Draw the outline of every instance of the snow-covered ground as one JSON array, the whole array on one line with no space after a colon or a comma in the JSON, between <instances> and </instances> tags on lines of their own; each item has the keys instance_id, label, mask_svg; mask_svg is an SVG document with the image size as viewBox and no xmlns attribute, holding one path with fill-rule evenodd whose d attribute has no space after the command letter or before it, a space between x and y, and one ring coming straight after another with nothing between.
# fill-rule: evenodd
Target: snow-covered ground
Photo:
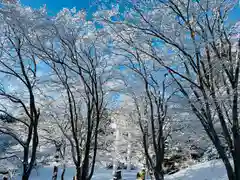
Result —
<instances>
[{"instance_id":1,"label":"snow-covered ground","mask_svg":"<svg viewBox=\"0 0 240 180\"><path fill-rule=\"evenodd\" d=\"M227 180L227 178L226 171L222 162L218 160L213 160L215 161L211 161L204 163L199 164L189 167L191 168L184 169L170 176L168 176L167 175L166 180Z\"/></svg>"},{"instance_id":2,"label":"snow-covered ground","mask_svg":"<svg viewBox=\"0 0 240 180\"><path fill-rule=\"evenodd\" d=\"M166 180L227 180L226 173L226 172L223 165L221 161L220 161L214 160L216 161L212 161L195 165L189 168L185 169L182 170L172 175L168 176L165 177ZM46 167L38 170L38 176L37 174L35 170L34 170L30 179L33 180L51 180L52 168L50 167ZM92 179L95 180L110 180L112 176L112 171L108 170L98 169ZM130 180L135 180L136 174L137 171L123 171L123 179ZM72 180L72 178L74 174L74 168L67 168L66 174L65 175L65 179L68 180ZM18 180L22 179L20 177L16 179ZM60 176L59 179L60 180Z\"/></svg>"}]
</instances>

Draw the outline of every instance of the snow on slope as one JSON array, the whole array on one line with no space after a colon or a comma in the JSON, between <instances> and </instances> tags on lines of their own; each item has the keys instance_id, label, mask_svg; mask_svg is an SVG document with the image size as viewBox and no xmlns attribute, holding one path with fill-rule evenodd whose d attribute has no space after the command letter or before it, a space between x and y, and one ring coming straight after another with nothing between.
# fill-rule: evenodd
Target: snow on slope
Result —
<instances>
[{"instance_id":1,"label":"snow on slope","mask_svg":"<svg viewBox=\"0 0 240 180\"><path fill-rule=\"evenodd\" d=\"M172 175L167 176L166 175L165 180L227 180L226 172L225 170L222 162L218 160L213 160L215 161L211 161L195 165L192 166L186 169L184 169ZM41 169L37 172L39 173L37 176L36 171L33 171L33 172L30 179L33 180L51 180L52 171L52 167L46 167ZM93 180L110 180L112 176L112 172L113 171L109 170L98 169L94 175L92 179ZM128 180L135 180L136 175L137 171L123 171L123 179ZM74 174L74 168L67 168L66 172L65 177L66 180L72 180L72 178ZM22 178L18 177L17 180L21 179ZM60 177L57 178L60 180Z\"/></svg>"},{"instance_id":2,"label":"snow on slope","mask_svg":"<svg viewBox=\"0 0 240 180\"><path fill-rule=\"evenodd\" d=\"M223 164L220 160L213 160L215 161L211 161L195 165L192 166L186 169L184 169L170 176L168 176L167 175L166 180L227 180L226 171Z\"/></svg>"}]
</instances>

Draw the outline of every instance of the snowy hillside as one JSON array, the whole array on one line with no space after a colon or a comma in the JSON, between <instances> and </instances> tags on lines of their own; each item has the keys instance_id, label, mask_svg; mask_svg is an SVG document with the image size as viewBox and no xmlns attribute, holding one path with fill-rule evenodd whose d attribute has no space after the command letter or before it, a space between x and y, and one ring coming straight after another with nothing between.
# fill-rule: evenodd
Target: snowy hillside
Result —
<instances>
[{"instance_id":1,"label":"snowy hillside","mask_svg":"<svg viewBox=\"0 0 240 180\"><path fill-rule=\"evenodd\" d=\"M217 160L213 160L215 161L211 161L204 163L198 164L186 169L184 169L170 176L166 177L166 180L227 180L226 172L222 162Z\"/></svg>"},{"instance_id":2,"label":"snowy hillside","mask_svg":"<svg viewBox=\"0 0 240 180\"><path fill-rule=\"evenodd\" d=\"M203 163L201 163L180 171L172 175L166 176L165 179L168 180L227 180L226 174L225 170L221 161L215 160L216 161L211 161ZM51 167L46 167L39 170L37 175L36 171L32 172L31 180L46 180L51 179L52 169ZM111 175L112 171L110 170L102 170L98 169L92 179L95 180L105 180L109 179L110 180L112 176ZM135 180L135 178L137 171L123 171L123 178L127 180ZM66 180L71 180L74 174L74 168L68 168L65 175ZM20 177L16 180L20 180L21 178Z\"/></svg>"}]
</instances>

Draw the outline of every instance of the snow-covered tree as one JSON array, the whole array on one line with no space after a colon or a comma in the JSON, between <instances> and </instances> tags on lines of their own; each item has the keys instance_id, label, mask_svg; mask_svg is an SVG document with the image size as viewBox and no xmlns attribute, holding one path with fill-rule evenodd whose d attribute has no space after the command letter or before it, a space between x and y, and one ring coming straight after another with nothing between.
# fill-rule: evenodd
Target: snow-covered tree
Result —
<instances>
[{"instance_id":1,"label":"snow-covered tree","mask_svg":"<svg viewBox=\"0 0 240 180\"><path fill-rule=\"evenodd\" d=\"M146 164L151 171L153 171L154 177L157 179L162 179L164 172L162 168L164 159L165 147L165 143L169 135L172 131L171 127L168 122L170 118L167 113L168 106L168 102L171 97L176 91L167 77L167 74L162 74L161 68L157 66L146 58L145 54L143 54L139 51L132 48L123 48L121 41L119 44L115 43L116 47L114 47L113 54L125 57L125 61L121 62L121 65L125 67L125 70L121 70L122 76L125 83L125 91L132 99L128 104L128 111L131 111L130 106L131 108L131 101L133 102L133 106L131 114L129 113L125 121L128 119L133 119L133 122L139 126L139 132L141 132L141 139L140 144L142 144L143 150L144 155L146 160ZM161 76L161 74L164 78L157 78ZM126 112L121 115L126 116Z\"/></svg>"},{"instance_id":2,"label":"snow-covered tree","mask_svg":"<svg viewBox=\"0 0 240 180\"><path fill-rule=\"evenodd\" d=\"M228 178L232 180L240 179L240 149L239 144L240 140L239 123L239 68L240 64L239 51L240 46L238 40L232 38L231 21L227 16L236 5L236 1L197 1L187 0L151 1L139 0L122 2L125 6L125 12L121 14L116 5L110 10L100 11L97 15L102 23L109 31L113 35L115 40L125 45L125 49L129 49L134 48L147 56L167 69L172 78L178 84L183 96L187 99L192 111L200 121L206 133L214 145L227 170ZM227 155L228 150L233 158L233 165L231 165Z\"/></svg>"},{"instance_id":3,"label":"snow-covered tree","mask_svg":"<svg viewBox=\"0 0 240 180\"><path fill-rule=\"evenodd\" d=\"M98 143L99 124L103 118L104 111L105 111L108 98L107 89L105 85L109 78L109 65L105 55L105 48L102 44L103 34L95 29L94 24L85 20L85 13L82 11L78 12L74 12L64 8L56 17L52 23L50 20L50 26L36 29L35 37L35 41L32 41L32 46L39 57L45 60L46 64L50 67L57 78L59 83L62 88L63 107L65 105L65 112L61 115L65 117L65 126L59 126L62 132L70 143L71 147L73 161L76 167L76 176L78 180L91 179L93 174L95 165Z\"/></svg>"},{"instance_id":4,"label":"snow-covered tree","mask_svg":"<svg viewBox=\"0 0 240 180\"><path fill-rule=\"evenodd\" d=\"M1 61L0 59L1 87L0 89L1 105L0 111L1 113L0 132L10 136L18 143L18 151L21 150L20 153L15 154L22 163L22 179L27 180L28 179L35 164L37 149L39 142L38 129L40 114L40 97L41 91L39 88L39 78L40 78L38 66L38 60L29 45L25 34L30 33L35 21L34 20L40 17L44 16L44 12L41 10L34 11L27 8L22 8L19 4L11 5L13 4L5 5L3 4L0 10L0 18L1 38L0 47ZM11 120L12 124L8 124L9 120ZM5 158L9 157L7 154Z\"/></svg>"}]
</instances>

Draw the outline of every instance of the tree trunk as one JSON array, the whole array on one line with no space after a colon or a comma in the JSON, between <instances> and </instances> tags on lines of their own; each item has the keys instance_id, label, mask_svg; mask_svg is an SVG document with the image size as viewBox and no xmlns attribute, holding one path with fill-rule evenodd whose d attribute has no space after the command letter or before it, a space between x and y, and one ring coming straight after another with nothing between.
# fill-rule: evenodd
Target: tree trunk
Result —
<instances>
[{"instance_id":1,"label":"tree trunk","mask_svg":"<svg viewBox=\"0 0 240 180\"><path fill-rule=\"evenodd\" d=\"M119 144L120 136L120 132L118 128L118 125L116 128L115 146L115 157L113 163L113 173L115 173L117 171L118 167L118 163L119 149Z\"/></svg>"},{"instance_id":2,"label":"tree trunk","mask_svg":"<svg viewBox=\"0 0 240 180\"><path fill-rule=\"evenodd\" d=\"M154 172L154 176L155 180L164 180L164 176L160 174L159 174L156 172Z\"/></svg>"},{"instance_id":3,"label":"tree trunk","mask_svg":"<svg viewBox=\"0 0 240 180\"><path fill-rule=\"evenodd\" d=\"M57 166L54 166L52 178L52 180L57 180L58 168Z\"/></svg>"},{"instance_id":4,"label":"tree trunk","mask_svg":"<svg viewBox=\"0 0 240 180\"><path fill-rule=\"evenodd\" d=\"M220 143L216 143L216 141L214 144L218 152L218 153L224 164L227 172L228 179L231 180L237 180L239 179L235 179L235 177L233 169L229 160L227 156Z\"/></svg>"},{"instance_id":5,"label":"tree trunk","mask_svg":"<svg viewBox=\"0 0 240 180\"><path fill-rule=\"evenodd\" d=\"M29 180L29 178L30 174L26 173L25 172L22 176L22 180Z\"/></svg>"},{"instance_id":6,"label":"tree trunk","mask_svg":"<svg viewBox=\"0 0 240 180\"><path fill-rule=\"evenodd\" d=\"M28 154L28 149L26 150L25 148L24 151L24 158L23 167L23 171L22 180L28 180L30 175L29 171L28 170L28 159L27 161Z\"/></svg>"},{"instance_id":7,"label":"tree trunk","mask_svg":"<svg viewBox=\"0 0 240 180\"><path fill-rule=\"evenodd\" d=\"M240 179L240 143L239 145L240 141L239 127L238 112L238 88L238 74L236 71L237 77L236 76L236 81L232 86L232 87L234 91L233 101L232 110L233 125L232 130L233 134L234 146L233 158L234 166L234 171L235 179L238 180Z\"/></svg>"},{"instance_id":8,"label":"tree trunk","mask_svg":"<svg viewBox=\"0 0 240 180\"><path fill-rule=\"evenodd\" d=\"M76 180L82 180L82 177L81 168L82 167L78 166L76 168Z\"/></svg>"},{"instance_id":9,"label":"tree trunk","mask_svg":"<svg viewBox=\"0 0 240 180\"><path fill-rule=\"evenodd\" d=\"M164 180L164 175L162 167L162 166L161 162L160 164L156 164L158 165L152 170L154 170L153 174L155 178L155 180Z\"/></svg>"},{"instance_id":10,"label":"tree trunk","mask_svg":"<svg viewBox=\"0 0 240 180\"><path fill-rule=\"evenodd\" d=\"M129 140L128 145L127 160L127 170L131 170L131 155L132 143L130 142L132 137L131 136L131 132L128 132L128 138Z\"/></svg>"},{"instance_id":11,"label":"tree trunk","mask_svg":"<svg viewBox=\"0 0 240 180\"><path fill-rule=\"evenodd\" d=\"M29 177L27 176L28 162L28 154L29 150L28 147L25 147L24 150L23 165L23 171L22 180L28 180Z\"/></svg>"},{"instance_id":12,"label":"tree trunk","mask_svg":"<svg viewBox=\"0 0 240 180\"><path fill-rule=\"evenodd\" d=\"M64 177L66 169L65 163L63 166L63 170L61 176L61 180L64 180Z\"/></svg>"},{"instance_id":13,"label":"tree trunk","mask_svg":"<svg viewBox=\"0 0 240 180\"><path fill-rule=\"evenodd\" d=\"M89 169L89 158L90 158L89 156L91 152L90 153L91 138L91 131L89 131L87 136L86 147L85 151L85 155L82 166L81 173L81 180L86 180L88 179Z\"/></svg>"},{"instance_id":14,"label":"tree trunk","mask_svg":"<svg viewBox=\"0 0 240 180\"><path fill-rule=\"evenodd\" d=\"M89 168L88 168L88 164L85 165L85 166L82 167L82 171L81 171L81 179L78 180L88 180L88 173L89 173ZM83 168L86 167L86 168ZM87 160L88 161L88 160ZM88 162L87 163L88 163Z\"/></svg>"},{"instance_id":15,"label":"tree trunk","mask_svg":"<svg viewBox=\"0 0 240 180\"><path fill-rule=\"evenodd\" d=\"M234 140L234 144L235 148L234 146L235 149L233 159L234 166L234 170L235 180L239 180L240 178L240 144L239 144L240 142L239 135L237 135Z\"/></svg>"},{"instance_id":16,"label":"tree trunk","mask_svg":"<svg viewBox=\"0 0 240 180\"><path fill-rule=\"evenodd\" d=\"M30 131L29 133L28 142L24 148L23 166L23 171L22 180L28 180L34 165L36 158L36 153L38 145L38 136L37 127L37 123L36 123L28 130ZM31 157L30 163L28 159L29 157L29 145L31 141L31 137L33 132L33 137Z\"/></svg>"}]
</instances>

